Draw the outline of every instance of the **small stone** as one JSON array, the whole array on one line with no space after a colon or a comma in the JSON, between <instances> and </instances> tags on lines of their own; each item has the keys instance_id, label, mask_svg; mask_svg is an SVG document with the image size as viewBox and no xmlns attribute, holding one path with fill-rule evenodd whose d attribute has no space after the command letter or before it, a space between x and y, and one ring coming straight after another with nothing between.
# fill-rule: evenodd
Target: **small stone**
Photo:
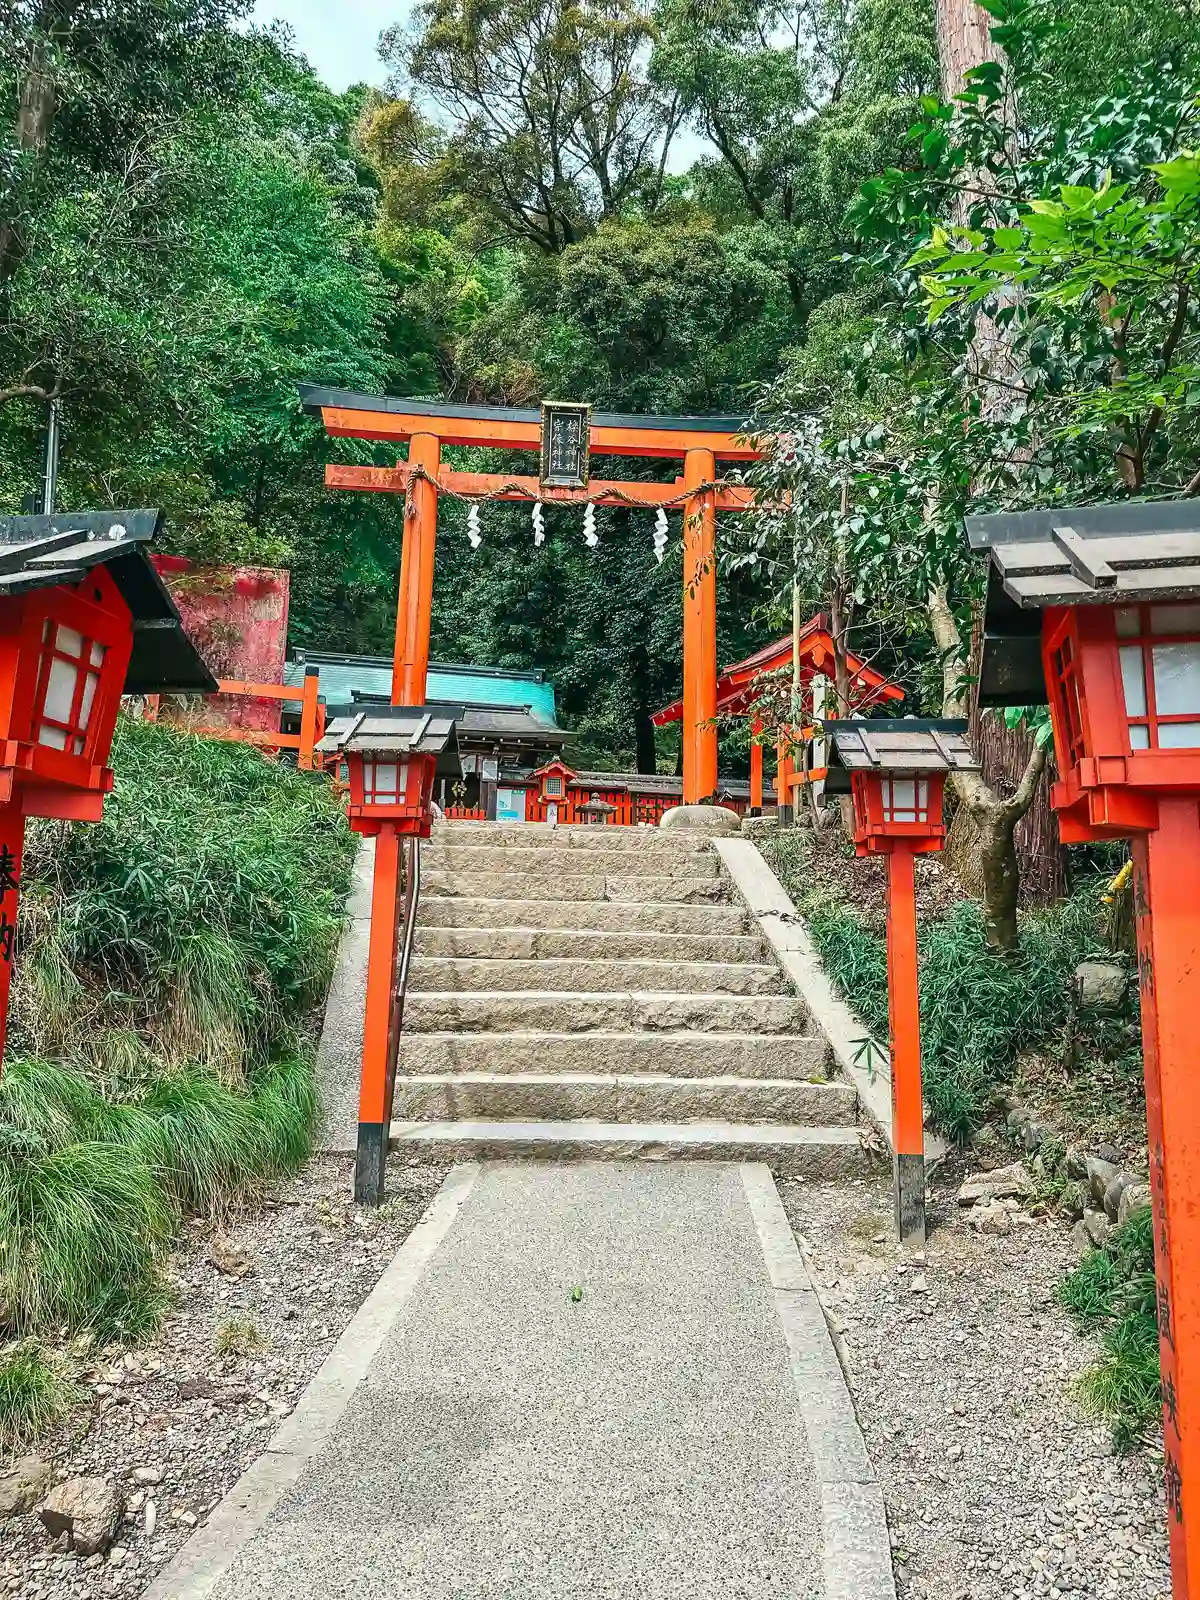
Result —
<instances>
[{"instance_id":1,"label":"small stone","mask_svg":"<svg viewBox=\"0 0 1200 1600\"><path fill-rule=\"evenodd\" d=\"M162 1483L164 1476L163 1468L157 1466L147 1465L134 1468L130 1474L133 1481L139 1484L147 1486L156 1486Z\"/></svg>"},{"instance_id":2,"label":"small stone","mask_svg":"<svg viewBox=\"0 0 1200 1600\"><path fill-rule=\"evenodd\" d=\"M911 1292L919 1294L925 1294L929 1292L928 1282L924 1273L915 1273L909 1282L909 1287Z\"/></svg>"},{"instance_id":3,"label":"small stone","mask_svg":"<svg viewBox=\"0 0 1200 1600\"><path fill-rule=\"evenodd\" d=\"M1134 1180L1129 1174L1119 1171L1106 1188L1103 1199L1104 1209L1111 1221L1116 1222L1118 1217L1120 1200L1124 1190L1130 1187Z\"/></svg>"},{"instance_id":4,"label":"small stone","mask_svg":"<svg viewBox=\"0 0 1200 1600\"><path fill-rule=\"evenodd\" d=\"M986 1202L1005 1197L1028 1194L1032 1187L1029 1171L1021 1161L1005 1167L973 1175L964 1182L958 1192L957 1198L959 1206L970 1206L981 1200Z\"/></svg>"},{"instance_id":5,"label":"small stone","mask_svg":"<svg viewBox=\"0 0 1200 1600\"><path fill-rule=\"evenodd\" d=\"M1122 1191L1119 1201L1117 1220L1119 1224L1125 1223L1134 1212L1149 1207L1152 1201L1151 1191L1148 1184L1138 1181L1132 1181Z\"/></svg>"},{"instance_id":6,"label":"small stone","mask_svg":"<svg viewBox=\"0 0 1200 1600\"><path fill-rule=\"evenodd\" d=\"M156 1530L158 1521L158 1515L156 1503L150 1499L146 1504L143 1515L143 1527L147 1537L152 1537Z\"/></svg>"},{"instance_id":7,"label":"small stone","mask_svg":"<svg viewBox=\"0 0 1200 1600\"><path fill-rule=\"evenodd\" d=\"M216 1233L209 1246L209 1258L216 1269L227 1276L239 1279L248 1275L253 1269L253 1262L248 1252L236 1245L223 1233Z\"/></svg>"},{"instance_id":8,"label":"small stone","mask_svg":"<svg viewBox=\"0 0 1200 1600\"><path fill-rule=\"evenodd\" d=\"M1110 1143L1105 1142L1097 1145L1092 1153L1098 1159L1109 1163L1116 1167L1120 1167L1124 1160L1124 1155L1122 1151Z\"/></svg>"},{"instance_id":9,"label":"small stone","mask_svg":"<svg viewBox=\"0 0 1200 1600\"><path fill-rule=\"evenodd\" d=\"M115 1567L121 1565L127 1560L129 1553L128 1548L114 1543L108 1550L108 1564Z\"/></svg>"},{"instance_id":10,"label":"small stone","mask_svg":"<svg viewBox=\"0 0 1200 1600\"><path fill-rule=\"evenodd\" d=\"M1028 1121L1021 1130L1021 1143L1024 1150L1028 1153L1032 1153L1040 1149L1048 1137L1048 1131L1044 1125L1034 1121Z\"/></svg>"},{"instance_id":11,"label":"small stone","mask_svg":"<svg viewBox=\"0 0 1200 1600\"><path fill-rule=\"evenodd\" d=\"M124 1512L124 1498L114 1484L103 1478L82 1476L68 1479L51 1490L38 1509L39 1516L50 1537L68 1534L70 1547L83 1557L97 1556L111 1544Z\"/></svg>"},{"instance_id":12,"label":"small stone","mask_svg":"<svg viewBox=\"0 0 1200 1600\"><path fill-rule=\"evenodd\" d=\"M21 1515L30 1510L47 1492L52 1476L50 1466L34 1455L29 1455L18 1460L12 1468L0 1476L0 1519Z\"/></svg>"},{"instance_id":13,"label":"small stone","mask_svg":"<svg viewBox=\"0 0 1200 1600\"><path fill-rule=\"evenodd\" d=\"M1064 1159L1064 1164L1066 1175L1073 1180L1086 1180L1088 1176L1086 1162L1086 1154L1080 1147L1072 1145L1066 1148Z\"/></svg>"},{"instance_id":14,"label":"small stone","mask_svg":"<svg viewBox=\"0 0 1200 1600\"><path fill-rule=\"evenodd\" d=\"M1082 1220L1082 1227L1089 1241L1094 1247L1098 1248L1104 1244L1111 1230L1111 1224L1106 1214L1100 1211L1087 1211Z\"/></svg>"},{"instance_id":15,"label":"small stone","mask_svg":"<svg viewBox=\"0 0 1200 1600\"><path fill-rule=\"evenodd\" d=\"M1096 961L1083 961L1076 967L1074 975L1074 989L1080 1009L1095 1011L1117 1011L1123 1006L1128 987L1128 971L1115 963Z\"/></svg>"},{"instance_id":16,"label":"small stone","mask_svg":"<svg viewBox=\"0 0 1200 1600\"><path fill-rule=\"evenodd\" d=\"M1113 1178L1117 1176L1118 1169L1116 1165L1096 1156L1088 1156L1086 1160L1086 1172L1092 1198L1097 1206L1103 1205L1105 1193Z\"/></svg>"},{"instance_id":17,"label":"small stone","mask_svg":"<svg viewBox=\"0 0 1200 1600\"><path fill-rule=\"evenodd\" d=\"M998 1236L1008 1235L1012 1229L1012 1212L998 1199L974 1207L969 1216L969 1223L972 1228L981 1233Z\"/></svg>"}]
</instances>

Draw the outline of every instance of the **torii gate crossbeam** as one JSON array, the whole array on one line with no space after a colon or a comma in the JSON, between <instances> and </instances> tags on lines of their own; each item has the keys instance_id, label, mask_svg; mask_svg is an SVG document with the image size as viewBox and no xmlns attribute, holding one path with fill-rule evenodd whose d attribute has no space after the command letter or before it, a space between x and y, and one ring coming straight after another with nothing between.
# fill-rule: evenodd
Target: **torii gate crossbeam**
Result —
<instances>
[{"instance_id":1,"label":"torii gate crossbeam","mask_svg":"<svg viewBox=\"0 0 1200 1600\"><path fill-rule=\"evenodd\" d=\"M589 419L587 453L682 459L682 480L670 485L605 480L581 489L542 489L536 479L449 471L441 466L442 445L467 445L535 452L541 447L542 415L538 410L464 405L375 396L301 386L304 409L321 415L329 435L409 444L407 461L392 469L330 465L326 480L330 487L406 494L407 508L402 555L392 696L393 704L424 704L428 666L438 491L474 498L542 500L545 504L679 505L684 508L683 573L683 799L686 804L708 799L717 788L716 511L748 509L754 497L744 487L724 484L717 477L717 461L753 461L762 452L746 437L745 424L738 418L641 416L594 412Z\"/></svg>"}]
</instances>

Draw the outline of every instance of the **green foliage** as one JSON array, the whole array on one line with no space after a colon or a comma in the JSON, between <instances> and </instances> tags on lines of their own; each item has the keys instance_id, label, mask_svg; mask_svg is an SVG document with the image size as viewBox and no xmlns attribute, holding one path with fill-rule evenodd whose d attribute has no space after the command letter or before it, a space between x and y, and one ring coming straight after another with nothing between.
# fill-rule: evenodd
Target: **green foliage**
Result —
<instances>
[{"instance_id":1,"label":"green foliage","mask_svg":"<svg viewBox=\"0 0 1200 1600\"><path fill-rule=\"evenodd\" d=\"M953 1138L965 1140L986 1116L998 1088L1008 1079L1020 1051L1048 1040L1067 1019L1073 967L1100 947L1098 894L1089 886L1058 907L1022 914L1019 955L1011 959L999 958L987 943L982 909L973 902L962 902L944 916L925 919L919 930L919 978L924 1092L934 1125ZM813 892L801 879L791 885L827 971L876 1038L888 1038L886 943L848 905ZM763 844L787 883L789 867L770 844Z\"/></svg>"},{"instance_id":2,"label":"green foliage","mask_svg":"<svg viewBox=\"0 0 1200 1600\"><path fill-rule=\"evenodd\" d=\"M162 726L125 720L117 732L112 759L117 778L101 823L91 826L47 825L32 831L25 869L31 951L15 986L12 1044L35 1054L71 1057L119 1074L132 1032L161 1063L202 1065L237 1080L247 1065L261 1064L295 1039L294 1019L322 995L332 968L354 841L326 785L237 744L204 741Z\"/></svg>"},{"instance_id":3,"label":"green foliage","mask_svg":"<svg viewBox=\"0 0 1200 1600\"><path fill-rule=\"evenodd\" d=\"M1161 1411L1159 1351L1154 1268L1154 1234L1152 1210L1143 1207L1113 1232L1100 1249L1094 1250L1059 1284L1058 1297L1083 1328L1101 1330L1101 1358L1081 1379L1081 1393L1088 1406L1112 1425L1117 1448L1130 1448L1154 1425Z\"/></svg>"},{"instance_id":4,"label":"green foliage","mask_svg":"<svg viewBox=\"0 0 1200 1600\"><path fill-rule=\"evenodd\" d=\"M0 1453L16 1453L67 1417L72 1409L82 1398L82 1393L65 1373L61 1362L49 1354L35 1341L27 1340L0 1351Z\"/></svg>"},{"instance_id":5,"label":"green foliage","mask_svg":"<svg viewBox=\"0 0 1200 1600\"><path fill-rule=\"evenodd\" d=\"M214 1351L219 1356L245 1359L264 1349L267 1341L257 1323L251 1318L232 1317L224 1321L218 1329L214 1341Z\"/></svg>"}]
</instances>

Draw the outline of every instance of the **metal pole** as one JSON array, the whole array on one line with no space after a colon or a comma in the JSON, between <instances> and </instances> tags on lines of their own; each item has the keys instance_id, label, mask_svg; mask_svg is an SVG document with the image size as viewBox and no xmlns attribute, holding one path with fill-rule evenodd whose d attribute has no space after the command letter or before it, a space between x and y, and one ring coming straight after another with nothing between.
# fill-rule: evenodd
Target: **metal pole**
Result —
<instances>
[{"instance_id":1,"label":"metal pole","mask_svg":"<svg viewBox=\"0 0 1200 1600\"><path fill-rule=\"evenodd\" d=\"M56 499L60 434L60 401L56 398L50 400L47 430L43 495L43 514L49 515L53 514Z\"/></svg>"}]
</instances>

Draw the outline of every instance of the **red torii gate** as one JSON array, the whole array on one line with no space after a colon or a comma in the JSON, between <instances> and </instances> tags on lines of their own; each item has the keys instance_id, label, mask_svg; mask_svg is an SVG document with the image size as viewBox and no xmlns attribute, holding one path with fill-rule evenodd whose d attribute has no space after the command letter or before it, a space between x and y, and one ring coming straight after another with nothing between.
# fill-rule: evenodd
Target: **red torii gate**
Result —
<instances>
[{"instance_id":1,"label":"red torii gate","mask_svg":"<svg viewBox=\"0 0 1200 1600\"><path fill-rule=\"evenodd\" d=\"M754 490L719 480L716 462L756 460L761 453L745 436L745 424L736 418L640 416L591 412L587 417L583 487L556 487L534 477L454 471L441 465L442 446L474 446L538 452L544 443L542 411L419 401L300 386L304 409L322 416L328 435L409 444L407 460L389 468L331 464L325 469L328 487L405 494L406 505L392 693L394 705L424 704L428 663L438 493L469 498L599 506L684 508L683 575L683 799L686 804L708 799L717 788L716 511L744 511L753 504ZM683 475L666 484L619 480L587 480L587 454L682 459Z\"/></svg>"},{"instance_id":2,"label":"red torii gate","mask_svg":"<svg viewBox=\"0 0 1200 1600\"><path fill-rule=\"evenodd\" d=\"M790 633L724 669L717 681L716 716L743 716L749 714L756 696L756 683L765 674L792 666L794 655L794 638ZM802 628L798 639L802 686L810 689L815 676L835 677L835 643L825 613L818 613ZM884 701L904 699L904 691L849 651L845 660L855 695L852 709L859 713ZM751 811L761 811L763 803L763 749L757 738L763 727L756 717L751 752ZM791 773L791 760L781 739L777 751L779 804L789 804L788 792L795 780ZM684 701L678 700L652 714L654 726L664 726L682 719L685 713ZM810 715L812 711L811 698L804 709Z\"/></svg>"}]
</instances>

